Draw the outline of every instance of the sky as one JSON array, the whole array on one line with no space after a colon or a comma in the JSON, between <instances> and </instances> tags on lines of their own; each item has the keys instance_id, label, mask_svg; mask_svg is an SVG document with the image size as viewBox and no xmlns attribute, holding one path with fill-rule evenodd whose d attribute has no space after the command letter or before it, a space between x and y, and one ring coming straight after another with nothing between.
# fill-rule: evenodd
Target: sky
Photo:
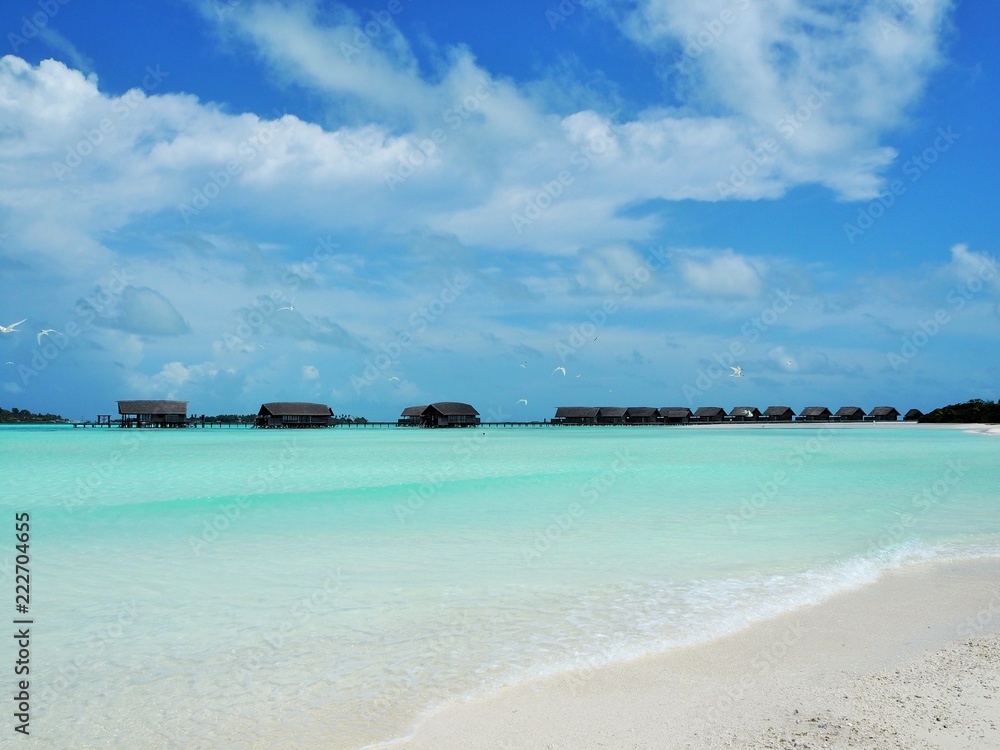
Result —
<instances>
[{"instance_id":1,"label":"sky","mask_svg":"<svg viewBox=\"0 0 1000 750\"><path fill-rule=\"evenodd\" d=\"M448 7L405 0L348 3L258 0L97 0L7 0L0 13L0 326L25 321L0 337L0 405L84 419L115 412L118 399L160 398L189 401L189 414L255 413L264 401L326 402L337 413L391 421L407 406L442 401L469 402L489 420L547 420L558 405L671 406L891 406L926 410L971 398L1000 399L996 182L1000 169L1000 66L995 48L1000 8L987 0L571 0Z\"/></svg>"}]
</instances>

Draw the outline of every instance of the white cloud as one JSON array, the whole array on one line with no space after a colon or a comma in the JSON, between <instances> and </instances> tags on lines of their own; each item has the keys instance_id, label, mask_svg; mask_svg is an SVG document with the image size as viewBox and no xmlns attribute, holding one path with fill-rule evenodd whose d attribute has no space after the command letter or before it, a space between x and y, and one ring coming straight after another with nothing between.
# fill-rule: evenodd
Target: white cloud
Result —
<instances>
[{"instance_id":1,"label":"white cloud","mask_svg":"<svg viewBox=\"0 0 1000 750\"><path fill-rule=\"evenodd\" d=\"M757 297L761 291L761 276L754 264L745 257L729 249L721 251L691 250L674 252L674 262L684 282L696 292L709 296L736 297Z\"/></svg>"},{"instance_id":2,"label":"white cloud","mask_svg":"<svg viewBox=\"0 0 1000 750\"><path fill-rule=\"evenodd\" d=\"M312 365L305 365L302 369L302 377L307 380L314 380L318 379L320 374L318 368Z\"/></svg>"}]
</instances>

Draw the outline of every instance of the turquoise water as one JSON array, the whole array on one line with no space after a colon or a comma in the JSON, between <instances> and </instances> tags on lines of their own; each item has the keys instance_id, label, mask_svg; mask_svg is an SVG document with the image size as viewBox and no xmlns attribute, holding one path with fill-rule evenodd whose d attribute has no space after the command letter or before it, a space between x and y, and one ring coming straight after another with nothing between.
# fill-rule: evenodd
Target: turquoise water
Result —
<instances>
[{"instance_id":1,"label":"turquoise water","mask_svg":"<svg viewBox=\"0 0 1000 750\"><path fill-rule=\"evenodd\" d=\"M956 430L862 425L856 428L675 428L265 431L0 428L0 460L9 533L0 534L0 578L13 616L14 511L31 513L32 747L358 747L401 736L429 709L540 675L606 664L700 641L874 580L882 570L914 562L1000 554L1000 439ZM2 658L15 661L12 643Z\"/></svg>"}]
</instances>

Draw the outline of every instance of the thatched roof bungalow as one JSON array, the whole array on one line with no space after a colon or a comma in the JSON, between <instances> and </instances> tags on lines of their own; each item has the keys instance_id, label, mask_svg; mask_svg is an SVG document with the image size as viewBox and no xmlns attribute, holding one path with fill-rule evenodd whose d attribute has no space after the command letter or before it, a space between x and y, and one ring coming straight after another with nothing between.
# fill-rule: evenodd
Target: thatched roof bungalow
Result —
<instances>
[{"instance_id":1,"label":"thatched roof bungalow","mask_svg":"<svg viewBox=\"0 0 1000 750\"><path fill-rule=\"evenodd\" d=\"M811 422L825 422L830 421L832 414L828 408L823 406L810 406L803 409L797 418L798 421Z\"/></svg>"},{"instance_id":2,"label":"thatched roof bungalow","mask_svg":"<svg viewBox=\"0 0 1000 750\"><path fill-rule=\"evenodd\" d=\"M761 412L756 407L746 406L737 406L730 411L728 418L734 422L754 422L759 420L761 416Z\"/></svg>"},{"instance_id":3,"label":"thatched roof bungalow","mask_svg":"<svg viewBox=\"0 0 1000 750\"><path fill-rule=\"evenodd\" d=\"M903 417L903 421L916 421L920 419L924 415L922 411L915 408L909 409Z\"/></svg>"},{"instance_id":4,"label":"thatched roof bungalow","mask_svg":"<svg viewBox=\"0 0 1000 750\"><path fill-rule=\"evenodd\" d=\"M122 427L187 427L187 401L163 400L120 400L117 402Z\"/></svg>"},{"instance_id":5,"label":"thatched roof bungalow","mask_svg":"<svg viewBox=\"0 0 1000 750\"><path fill-rule=\"evenodd\" d=\"M397 421L397 426L420 426L423 412L427 407L427 405L420 405L407 407L403 410L400 417Z\"/></svg>"},{"instance_id":6,"label":"thatched roof bungalow","mask_svg":"<svg viewBox=\"0 0 1000 750\"><path fill-rule=\"evenodd\" d=\"M480 424L479 412L469 404L458 402L438 402L425 406L415 406L404 409L396 425L403 426L436 427L461 427L476 426Z\"/></svg>"},{"instance_id":7,"label":"thatched roof bungalow","mask_svg":"<svg viewBox=\"0 0 1000 750\"><path fill-rule=\"evenodd\" d=\"M844 406L839 409L834 416L834 417L840 421L862 421L864 417L864 411L862 408L855 406Z\"/></svg>"},{"instance_id":8,"label":"thatched roof bungalow","mask_svg":"<svg viewBox=\"0 0 1000 750\"><path fill-rule=\"evenodd\" d=\"M598 425L621 425L625 423L625 419L626 407L599 407L596 419Z\"/></svg>"},{"instance_id":9,"label":"thatched roof bungalow","mask_svg":"<svg viewBox=\"0 0 1000 750\"><path fill-rule=\"evenodd\" d=\"M794 419L795 413L790 407L777 405L775 406L770 406L762 413L762 419L773 422L785 421L790 422Z\"/></svg>"},{"instance_id":10,"label":"thatched roof bungalow","mask_svg":"<svg viewBox=\"0 0 1000 750\"><path fill-rule=\"evenodd\" d=\"M597 407L558 407L555 416L551 421L554 424L579 425L592 425L597 423L597 418L599 410Z\"/></svg>"},{"instance_id":11,"label":"thatched roof bungalow","mask_svg":"<svg viewBox=\"0 0 1000 750\"><path fill-rule=\"evenodd\" d=\"M659 412L656 408L650 407L628 407L625 412L625 420L626 424L656 424L659 418Z\"/></svg>"},{"instance_id":12,"label":"thatched roof bungalow","mask_svg":"<svg viewBox=\"0 0 1000 750\"><path fill-rule=\"evenodd\" d=\"M690 422L692 415L691 409L685 407L662 407L659 409L661 422L665 424L686 424Z\"/></svg>"},{"instance_id":13,"label":"thatched roof bungalow","mask_svg":"<svg viewBox=\"0 0 1000 750\"><path fill-rule=\"evenodd\" d=\"M699 407L694 413L691 422L706 423L720 422L724 421L726 414L725 410L720 407Z\"/></svg>"},{"instance_id":14,"label":"thatched roof bungalow","mask_svg":"<svg viewBox=\"0 0 1000 750\"><path fill-rule=\"evenodd\" d=\"M261 428L311 428L328 427L333 424L333 413L331 408L324 404L305 402L270 402L262 404L254 423L254 427Z\"/></svg>"},{"instance_id":15,"label":"thatched roof bungalow","mask_svg":"<svg viewBox=\"0 0 1000 750\"><path fill-rule=\"evenodd\" d=\"M894 407L886 406L879 406L872 409L867 418L870 421L898 421L900 417L900 413Z\"/></svg>"}]
</instances>

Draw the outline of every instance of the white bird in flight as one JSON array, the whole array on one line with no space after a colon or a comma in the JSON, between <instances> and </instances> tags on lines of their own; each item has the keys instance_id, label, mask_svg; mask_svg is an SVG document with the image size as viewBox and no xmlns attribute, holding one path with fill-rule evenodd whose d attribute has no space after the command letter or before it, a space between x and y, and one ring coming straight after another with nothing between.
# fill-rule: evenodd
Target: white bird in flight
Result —
<instances>
[{"instance_id":1,"label":"white bird in flight","mask_svg":"<svg viewBox=\"0 0 1000 750\"><path fill-rule=\"evenodd\" d=\"M22 323L26 322L27 319L23 319L15 323L13 323L8 326L4 326L0 325L0 334L5 334L9 333L16 332L16 327Z\"/></svg>"},{"instance_id":2,"label":"white bird in flight","mask_svg":"<svg viewBox=\"0 0 1000 750\"><path fill-rule=\"evenodd\" d=\"M389 376L389 381L394 381L399 382L399 378L395 376L391 376L390 378Z\"/></svg>"},{"instance_id":3,"label":"white bird in flight","mask_svg":"<svg viewBox=\"0 0 1000 750\"><path fill-rule=\"evenodd\" d=\"M566 370L564 366L557 366L552 372L553 376L556 372L560 372L565 376L567 375Z\"/></svg>"},{"instance_id":4,"label":"white bird in flight","mask_svg":"<svg viewBox=\"0 0 1000 750\"><path fill-rule=\"evenodd\" d=\"M277 308L276 312L277 311L287 310L290 311L294 311L294 297L289 304L290 305Z\"/></svg>"},{"instance_id":5,"label":"white bird in flight","mask_svg":"<svg viewBox=\"0 0 1000 750\"><path fill-rule=\"evenodd\" d=\"M733 373L729 376L734 377L743 377L743 372L741 367L737 366L731 366Z\"/></svg>"},{"instance_id":6,"label":"white bird in flight","mask_svg":"<svg viewBox=\"0 0 1000 750\"><path fill-rule=\"evenodd\" d=\"M526 405L527 407L528 403L527 399L523 398L520 398L516 403L516 404L520 404L522 403Z\"/></svg>"},{"instance_id":7,"label":"white bird in flight","mask_svg":"<svg viewBox=\"0 0 1000 750\"><path fill-rule=\"evenodd\" d=\"M525 368L527 367L527 363L525 362L520 365L521 368Z\"/></svg>"},{"instance_id":8,"label":"white bird in flight","mask_svg":"<svg viewBox=\"0 0 1000 750\"><path fill-rule=\"evenodd\" d=\"M41 345L41 340L42 336L49 335L53 333L60 335L64 335L62 333L54 329L43 329L37 334L36 339L39 345Z\"/></svg>"}]
</instances>

